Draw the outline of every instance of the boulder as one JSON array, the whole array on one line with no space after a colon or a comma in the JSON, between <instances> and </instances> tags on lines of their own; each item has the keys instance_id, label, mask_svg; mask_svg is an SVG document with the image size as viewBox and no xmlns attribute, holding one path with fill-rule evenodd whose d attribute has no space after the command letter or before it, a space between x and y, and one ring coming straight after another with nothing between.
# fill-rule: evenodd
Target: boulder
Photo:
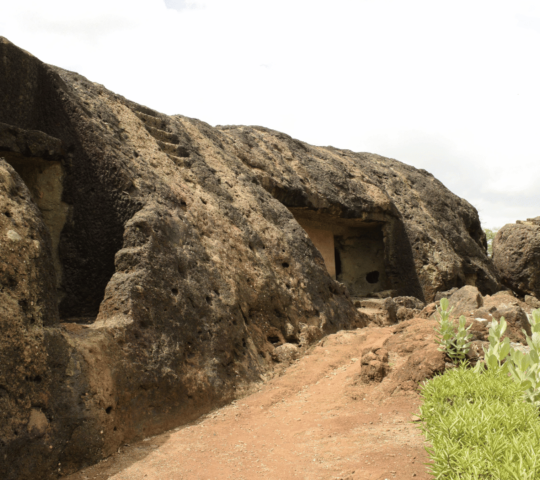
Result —
<instances>
[{"instance_id":1,"label":"boulder","mask_svg":"<svg viewBox=\"0 0 540 480\"><path fill-rule=\"evenodd\" d=\"M536 309L540 308L540 299L539 301L536 297L529 295L525 295L524 299L525 303L535 309Z\"/></svg>"},{"instance_id":2,"label":"boulder","mask_svg":"<svg viewBox=\"0 0 540 480\"><path fill-rule=\"evenodd\" d=\"M276 362L288 364L295 360L298 356L299 350L298 346L290 343L284 343L276 348L272 353L272 356Z\"/></svg>"},{"instance_id":3,"label":"boulder","mask_svg":"<svg viewBox=\"0 0 540 480\"><path fill-rule=\"evenodd\" d=\"M360 316L367 325L371 324L381 326L393 325L398 321L397 316L397 306L392 298L379 299L374 298L370 298L354 302Z\"/></svg>"},{"instance_id":4,"label":"boulder","mask_svg":"<svg viewBox=\"0 0 540 480\"><path fill-rule=\"evenodd\" d=\"M437 312L438 304L437 302L432 302L424 307L417 317L422 318L429 318L437 320L439 319Z\"/></svg>"},{"instance_id":5,"label":"boulder","mask_svg":"<svg viewBox=\"0 0 540 480\"><path fill-rule=\"evenodd\" d=\"M264 127L214 126L180 115L169 116L131 101L77 74L44 63L0 36L0 124L0 172L0 320L2 324L0 402L0 477L4 480L50 479L110 456L121 445L176 427L242 395L270 376L296 347L300 356L316 341L331 332L367 326L370 316L356 310L354 299L368 297L413 297L431 302L437 292L473 282L484 295L500 288L495 270L486 254L486 241L476 209L450 191L430 173L379 155L313 146ZM380 323L398 321L395 301L382 300Z\"/></svg>"},{"instance_id":6,"label":"boulder","mask_svg":"<svg viewBox=\"0 0 540 480\"><path fill-rule=\"evenodd\" d=\"M422 310L426 305L425 303L417 298L409 296L403 296L399 297L395 297L391 300L399 307L404 307L408 309L415 310Z\"/></svg>"},{"instance_id":7,"label":"boulder","mask_svg":"<svg viewBox=\"0 0 540 480\"><path fill-rule=\"evenodd\" d=\"M451 289L443 292L437 292L434 298L435 302L439 302L442 298L450 298L450 296L459 290L457 287L455 287Z\"/></svg>"},{"instance_id":8,"label":"boulder","mask_svg":"<svg viewBox=\"0 0 540 480\"><path fill-rule=\"evenodd\" d=\"M406 296L392 298L397 308L396 316L398 322L404 321L413 318L420 316L421 313L425 306L425 303L418 299L414 297Z\"/></svg>"},{"instance_id":9,"label":"boulder","mask_svg":"<svg viewBox=\"0 0 540 480\"><path fill-rule=\"evenodd\" d=\"M493 318L499 321L501 317L504 317L510 328L520 329L524 329L530 337L532 335L531 328L530 324L528 320L527 315L519 306L515 305L510 305L500 308L496 309L493 313Z\"/></svg>"},{"instance_id":10,"label":"boulder","mask_svg":"<svg viewBox=\"0 0 540 480\"><path fill-rule=\"evenodd\" d=\"M527 295L540 298L540 216L529 220L506 225L498 231L493 242L493 262L499 274L503 284L521 296Z\"/></svg>"},{"instance_id":11,"label":"boulder","mask_svg":"<svg viewBox=\"0 0 540 480\"><path fill-rule=\"evenodd\" d=\"M467 285L461 288L453 293L449 298L449 308L453 308L452 314L456 316L464 315L468 315L475 310L483 306L483 297L477 287Z\"/></svg>"},{"instance_id":12,"label":"boulder","mask_svg":"<svg viewBox=\"0 0 540 480\"><path fill-rule=\"evenodd\" d=\"M382 382L388 372L389 368L388 364L389 356L388 351L384 348L375 348L363 353L361 360L361 366L360 377L362 382L365 383Z\"/></svg>"},{"instance_id":13,"label":"boulder","mask_svg":"<svg viewBox=\"0 0 540 480\"><path fill-rule=\"evenodd\" d=\"M389 352L390 356L394 356L395 365L383 383L382 388L388 394L398 393L396 391L418 390L423 381L427 380L445 371L446 365L445 353L438 350L438 346L435 342L435 328L438 324L433 320L427 320L415 318L401 323L392 328L393 334L383 343L383 348Z\"/></svg>"}]
</instances>

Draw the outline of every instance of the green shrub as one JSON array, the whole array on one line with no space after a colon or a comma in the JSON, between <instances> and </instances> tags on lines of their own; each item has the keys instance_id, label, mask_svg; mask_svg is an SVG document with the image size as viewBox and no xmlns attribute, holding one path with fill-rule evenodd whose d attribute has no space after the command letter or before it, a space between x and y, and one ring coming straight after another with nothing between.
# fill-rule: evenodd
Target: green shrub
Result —
<instances>
[{"instance_id":1,"label":"green shrub","mask_svg":"<svg viewBox=\"0 0 540 480\"><path fill-rule=\"evenodd\" d=\"M450 315L453 310L453 306L449 311L448 308L449 304L448 299L444 298L440 300L440 308L436 308L439 315L439 325L435 328L436 334L436 341L440 346L439 351L444 351L454 361L460 361L464 360L469 350L471 344L469 341L472 335L468 332L472 325L465 329L466 319L464 316L460 316L457 332L450 320Z\"/></svg>"},{"instance_id":2,"label":"green shrub","mask_svg":"<svg viewBox=\"0 0 540 480\"><path fill-rule=\"evenodd\" d=\"M485 228L484 231L486 235L487 247L487 253L489 257L492 257L493 253L493 241L499 229L500 228L489 229Z\"/></svg>"},{"instance_id":3,"label":"green shrub","mask_svg":"<svg viewBox=\"0 0 540 480\"><path fill-rule=\"evenodd\" d=\"M507 328L507 323L504 317L500 317L500 323L495 320L491 321L488 338L490 345L488 349L483 348L484 352L484 362L488 369L497 369L501 368L505 374L509 369L511 362L504 361L512 350L508 336L501 343L501 338ZM478 373L482 367L482 363L478 362L475 369Z\"/></svg>"},{"instance_id":4,"label":"green shrub","mask_svg":"<svg viewBox=\"0 0 540 480\"><path fill-rule=\"evenodd\" d=\"M534 311L528 317L532 332L532 337L528 336L525 331L526 339L530 349L529 353L523 353L512 349L511 356L511 361L507 362L509 366L509 370L514 380L520 384L524 390L524 395L526 400L540 408L540 309Z\"/></svg>"},{"instance_id":5,"label":"green shrub","mask_svg":"<svg viewBox=\"0 0 540 480\"><path fill-rule=\"evenodd\" d=\"M426 448L431 460L431 471L437 480L471 479L496 480L531 480L540 478L540 459L537 454L540 450L540 422L537 410L534 405L523 401L523 388L521 384L513 381L501 368L490 368L481 374L463 365L431 380L425 384L422 390L423 404L421 408L422 428L431 447Z\"/></svg>"}]
</instances>

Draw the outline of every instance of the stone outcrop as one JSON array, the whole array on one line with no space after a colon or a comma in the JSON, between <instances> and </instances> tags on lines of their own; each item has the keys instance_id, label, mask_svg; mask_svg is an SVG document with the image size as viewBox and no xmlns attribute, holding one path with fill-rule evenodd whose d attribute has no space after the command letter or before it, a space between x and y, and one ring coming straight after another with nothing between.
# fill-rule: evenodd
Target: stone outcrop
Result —
<instances>
[{"instance_id":1,"label":"stone outcrop","mask_svg":"<svg viewBox=\"0 0 540 480\"><path fill-rule=\"evenodd\" d=\"M424 381L444 372L446 367L446 354L438 350L438 346L435 342L435 330L437 323L433 320L414 318L389 327L377 328L370 327L364 330L365 340L361 353L359 379L361 383L380 383L380 392L385 397L410 391L417 391Z\"/></svg>"},{"instance_id":2,"label":"stone outcrop","mask_svg":"<svg viewBox=\"0 0 540 480\"><path fill-rule=\"evenodd\" d=\"M449 298L449 308L452 309L452 313L456 316L467 315L471 313L475 310L483 306L483 297L477 288L473 286L466 286L454 292Z\"/></svg>"},{"instance_id":3,"label":"stone outcrop","mask_svg":"<svg viewBox=\"0 0 540 480\"><path fill-rule=\"evenodd\" d=\"M526 220L506 225L498 231L493 242L493 262L499 273L503 284L521 296L529 295L540 299L540 217Z\"/></svg>"},{"instance_id":4,"label":"stone outcrop","mask_svg":"<svg viewBox=\"0 0 540 480\"><path fill-rule=\"evenodd\" d=\"M474 341L487 341L490 324L493 320L499 321L502 316L507 322L508 326L505 336L509 337L511 341L526 344L526 340L523 331L530 335L532 334L530 324L527 317L534 309L530 304L520 300L510 290L504 290L492 295L482 296L475 287L467 286L448 293L442 297L449 299L449 307L453 308L450 317L456 324L460 315L466 316L467 326L472 325L470 332L473 336ZM429 304L419 315L419 317L439 320L439 315L436 310L440 302Z\"/></svg>"},{"instance_id":5,"label":"stone outcrop","mask_svg":"<svg viewBox=\"0 0 540 480\"><path fill-rule=\"evenodd\" d=\"M356 299L354 303L360 316L364 321L368 325L388 326L417 317L423 317L422 312L425 306L425 303L414 297L408 296L399 296L401 297L373 298Z\"/></svg>"},{"instance_id":6,"label":"stone outcrop","mask_svg":"<svg viewBox=\"0 0 540 480\"><path fill-rule=\"evenodd\" d=\"M180 115L168 116L134 103L77 74L47 65L0 37L0 367L0 478L7 480L49 479L106 458L122 444L174 427L242 395L273 374L274 366L291 362L322 336L339 330L366 326L353 302L366 297L412 297L431 302L437 291L474 284L484 295L499 290L498 278L486 254L486 241L475 209L427 172L378 155L312 146L264 127L215 127Z\"/></svg>"}]
</instances>

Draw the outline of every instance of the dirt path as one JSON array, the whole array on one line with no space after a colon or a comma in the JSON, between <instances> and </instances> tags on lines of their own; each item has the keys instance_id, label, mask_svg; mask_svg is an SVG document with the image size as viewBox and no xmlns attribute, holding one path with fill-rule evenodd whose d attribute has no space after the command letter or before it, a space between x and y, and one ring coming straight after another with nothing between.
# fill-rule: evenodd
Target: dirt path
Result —
<instances>
[{"instance_id":1,"label":"dirt path","mask_svg":"<svg viewBox=\"0 0 540 480\"><path fill-rule=\"evenodd\" d=\"M432 479L424 464L428 459L424 449L424 440L418 428L410 419L418 410L420 399L415 393L405 391L382 399L379 386L366 386L359 381L360 352L366 338L365 329L338 333L326 338L307 355L262 387L260 391L206 416L196 423L122 448L121 452L97 465L67 477L68 480L104 479L125 480L147 480L288 479L323 480L338 479L349 480Z\"/></svg>"}]
</instances>

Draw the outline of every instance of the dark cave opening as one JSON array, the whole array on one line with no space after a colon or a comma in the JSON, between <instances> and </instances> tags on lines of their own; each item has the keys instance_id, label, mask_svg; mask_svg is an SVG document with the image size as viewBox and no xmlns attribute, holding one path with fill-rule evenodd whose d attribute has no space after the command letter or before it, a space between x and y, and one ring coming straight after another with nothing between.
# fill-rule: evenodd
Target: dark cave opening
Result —
<instances>
[{"instance_id":1,"label":"dark cave opening","mask_svg":"<svg viewBox=\"0 0 540 480\"><path fill-rule=\"evenodd\" d=\"M342 274L341 261L339 250L336 248L334 248L335 266L336 277L340 276Z\"/></svg>"}]
</instances>

